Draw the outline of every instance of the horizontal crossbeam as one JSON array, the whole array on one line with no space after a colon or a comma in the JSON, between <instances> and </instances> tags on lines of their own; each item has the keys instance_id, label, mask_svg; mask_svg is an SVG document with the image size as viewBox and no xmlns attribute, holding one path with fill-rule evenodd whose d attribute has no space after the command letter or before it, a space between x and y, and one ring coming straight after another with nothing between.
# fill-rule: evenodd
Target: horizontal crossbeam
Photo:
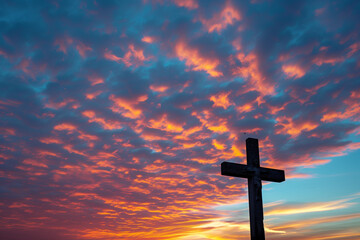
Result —
<instances>
[{"instance_id":1,"label":"horizontal crossbeam","mask_svg":"<svg viewBox=\"0 0 360 240\"><path fill-rule=\"evenodd\" d=\"M228 162L222 162L221 167L221 173L222 175L247 178L253 177L258 174L261 179L262 180L274 182L281 182L285 181L285 174L283 170L279 170L275 169L260 167L253 167L246 165Z\"/></svg>"}]
</instances>

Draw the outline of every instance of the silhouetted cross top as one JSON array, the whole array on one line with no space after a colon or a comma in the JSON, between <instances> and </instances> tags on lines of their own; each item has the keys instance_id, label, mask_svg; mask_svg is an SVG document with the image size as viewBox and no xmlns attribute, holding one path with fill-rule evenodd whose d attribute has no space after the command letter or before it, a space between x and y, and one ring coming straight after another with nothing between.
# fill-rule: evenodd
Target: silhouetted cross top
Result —
<instances>
[{"instance_id":1,"label":"silhouetted cross top","mask_svg":"<svg viewBox=\"0 0 360 240\"><path fill-rule=\"evenodd\" d=\"M258 143L258 139L251 138L247 138L246 143L247 165L240 164L227 162L223 162L221 165L221 174L229 176L238 177L248 178L248 188L249 204L250 220L251 240L264 240L265 238L263 219L262 190L262 185L261 180L276 182L281 182L285 181L285 174L283 170L279 170L267 168L260 167L259 150Z\"/></svg>"}]
</instances>

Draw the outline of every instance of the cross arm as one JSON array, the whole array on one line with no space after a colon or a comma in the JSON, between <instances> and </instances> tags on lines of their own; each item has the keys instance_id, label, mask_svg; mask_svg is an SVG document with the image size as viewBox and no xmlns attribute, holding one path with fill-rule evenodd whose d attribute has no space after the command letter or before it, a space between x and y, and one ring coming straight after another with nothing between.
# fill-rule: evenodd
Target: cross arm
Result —
<instances>
[{"instance_id":1,"label":"cross arm","mask_svg":"<svg viewBox=\"0 0 360 240\"><path fill-rule=\"evenodd\" d=\"M255 176L257 171L258 171L261 179L266 181L279 182L285 181L285 174L283 170L272 169L270 168L265 168L261 167L259 168L241 164L227 162L223 162L221 165L221 174L224 175L230 176L237 177L249 178Z\"/></svg>"},{"instance_id":2,"label":"cross arm","mask_svg":"<svg viewBox=\"0 0 360 240\"><path fill-rule=\"evenodd\" d=\"M253 176L254 174L255 173L250 171L249 166L241 164L226 162L222 162L221 165L221 175L231 176L236 177L249 178Z\"/></svg>"}]
</instances>

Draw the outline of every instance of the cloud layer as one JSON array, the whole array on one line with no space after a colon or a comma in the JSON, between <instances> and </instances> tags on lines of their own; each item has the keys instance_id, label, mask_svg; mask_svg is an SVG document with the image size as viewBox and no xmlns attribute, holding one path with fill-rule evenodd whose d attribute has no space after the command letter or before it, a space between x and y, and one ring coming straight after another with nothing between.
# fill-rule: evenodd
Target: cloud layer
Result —
<instances>
[{"instance_id":1,"label":"cloud layer","mask_svg":"<svg viewBox=\"0 0 360 240\"><path fill-rule=\"evenodd\" d=\"M219 175L221 161L244 162L246 137L260 138L262 166L286 169L287 179L310 177L302 169L328 163L332 158L360 148L359 136L360 104L360 27L357 15L360 9L359 1L252 1L248 3L233 1L216 1L176 0L171 1L108 1L20 2L3 3L0 12L0 77L0 137L1 219L0 237L10 236L14 239L45 239L50 235L57 239L218 239L215 226L229 230L221 232L223 239L248 238L248 223L241 219L229 220L210 207L231 202L247 193L245 182ZM305 239L291 231L303 222L289 222L274 224L267 231L273 239L279 239L283 232L292 232L291 239ZM329 233L311 228L308 233L327 239L331 235L343 240L360 234L356 228L349 227ZM341 202L315 203L297 208L328 210L350 207ZM295 214L285 202L282 207L271 209L268 214ZM338 222L359 218L358 213L332 217ZM328 223L330 219L314 218L319 224Z\"/></svg>"}]
</instances>

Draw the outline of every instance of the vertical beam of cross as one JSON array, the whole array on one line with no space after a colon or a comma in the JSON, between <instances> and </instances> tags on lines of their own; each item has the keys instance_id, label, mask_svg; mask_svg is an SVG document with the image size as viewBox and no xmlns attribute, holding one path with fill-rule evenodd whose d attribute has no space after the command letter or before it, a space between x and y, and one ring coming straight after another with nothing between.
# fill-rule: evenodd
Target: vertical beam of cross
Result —
<instances>
[{"instance_id":1,"label":"vertical beam of cross","mask_svg":"<svg viewBox=\"0 0 360 240\"><path fill-rule=\"evenodd\" d=\"M246 141L246 145L247 165L254 168L254 175L248 178L248 194L249 202L250 222L251 236L251 240L260 240L265 239L264 227L263 220L264 219L263 214L262 191L262 184L259 172L260 168L259 148L257 139L249 138Z\"/></svg>"},{"instance_id":2,"label":"vertical beam of cross","mask_svg":"<svg viewBox=\"0 0 360 240\"><path fill-rule=\"evenodd\" d=\"M280 170L260 167L259 149L258 140L253 138L246 139L246 143L247 165L240 164L227 162L223 162L221 165L221 174L224 175L236 177L248 178L249 211L250 215L250 222L251 240L264 240L265 238L263 219L264 219L263 211L262 194L262 184L261 180L276 182L280 182L285 181L285 174L283 170Z\"/></svg>"}]
</instances>

